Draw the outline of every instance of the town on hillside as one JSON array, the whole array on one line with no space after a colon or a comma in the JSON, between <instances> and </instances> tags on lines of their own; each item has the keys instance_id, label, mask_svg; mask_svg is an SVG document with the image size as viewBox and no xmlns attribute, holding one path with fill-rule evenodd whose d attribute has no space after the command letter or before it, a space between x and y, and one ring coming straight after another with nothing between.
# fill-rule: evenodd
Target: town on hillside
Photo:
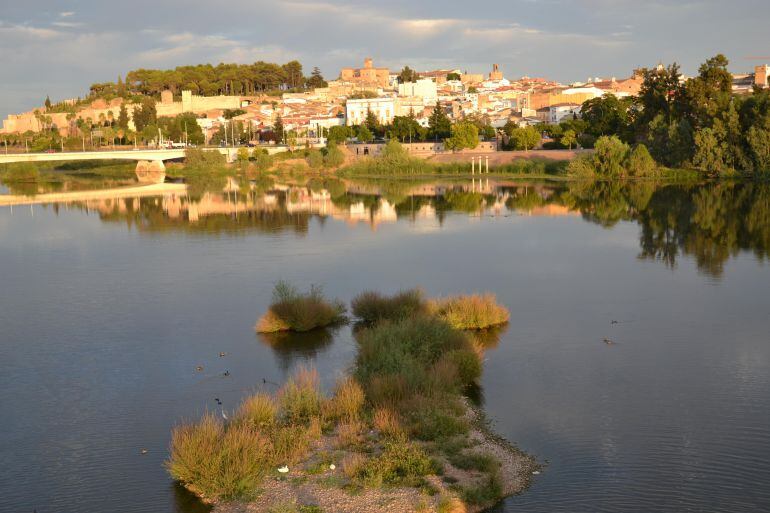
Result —
<instances>
[{"instance_id":1,"label":"town on hillside","mask_svg":"<svg viewBox=\"0 0 770 513\"><path fill-rule=\"evenodd\" d=\"M52 102L47 97L44 105L25 113L10 115L1 123L5 144L20 145L31 152L30 143L43 132L58 136L57 143L38 139L38 150L58 151L66 146L76 149L113 143L157 145L162 144L271 144L287 142L287 134L291 134L294 143L322 140L338 127L355 127L373 123L389 127L398 117L408 117L416 130L428 127L438 108L451 123L466 119L478 120L488 129L479 131L482 137L494 138L496 131L507 125L523 127L580 118L584 102L610 95L620 98L638 95L644 80L644 70L634 70L628 77L594 78L568 84L535 77L507 78L496 63L487 75L468 73L455 69L416 71L405 66L400 72L376 66L372 58L365 58L362 67L343 68L335 80L325 81L316 67L310 77L304 77L301 64L295 61L282 66L260 62L253 65L186 66L167 71L135 70L115 83L93 84L87 98ZM769 86L770 66L756 66L753 73L733 75L733 92L738 94ZM351 131L348 136L362 138L362 134Z\"/></svg>"}]
</instances>

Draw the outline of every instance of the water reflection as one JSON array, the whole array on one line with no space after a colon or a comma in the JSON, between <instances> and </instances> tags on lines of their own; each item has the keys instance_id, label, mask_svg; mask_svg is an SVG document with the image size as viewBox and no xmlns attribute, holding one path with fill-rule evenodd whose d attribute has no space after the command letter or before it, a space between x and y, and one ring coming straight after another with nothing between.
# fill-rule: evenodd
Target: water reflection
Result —
<instances>
[{"instance_id":1,"label":"water reflection","mask_svg":"<svg viewBox=\"0 0 770 513\"><path fill-rule=\"evenodd\" d=\"M329 348L338 333L340 326L328 328L320 328L304 332L257 333L257 338L272 349L280 369L286 373L297 359L310 360L315 360L319 352Z\"/></svg>"},{"instance_id":2,"label":"water reflection","mask_svg":"<svg viewBox=\"0 0 770 513\"><path fill-rule=\"evenodd\" d=\"M375 231L380 225L406 218L412 220L437 219L440 225L448 212L461 212L476 216L561 216L580 215L587 221L609 228L622 221L636 222L640 225L639 258L656 260L675 268L681 255L692 256L703 274L720 277L730 257L741 251L751 251L761 260L765 260L770 244L770 185L758 183L665 184L650 182L621 183L617 182L525 183L489 180L475 180L468 182L419 182L402 180L354 182L331 179L313 179L305 184L277 184L268 179L246 181L225 177L216 185L218 192L185 190L183 186L146 197L109 197L68 202L69 207L97 213L104 222L119 222L143 232L183 231L214 235L254 232L271 233L288 230L301 234L307 233L310 220L315 217L322 222L327 218L343 220L352 225L365 222ZM47 203L44 194L32 198L21 198L17 202ZM0 204L13 204L12 196L0 197Z\"/></svg>"},{"instance_id":3,"label":"water reflection","mask_svg":"<svg viewBox=\"0 0 770 513\"><path fill-rule=\"evenodd\" d=\"M298 284L323 282L331 296L349 300L366 288L388 293L420 285L432 296L490 290L513 312L510 327L473 334L486 351L481 387L468 392L484 408L500 434L551 464L530 490L501 507L508 511L768 511L770 473L767 293L770 276L762 265L769 242L768 185L752 183L688 184L549 183L475 180L355 182L316 178L306 183L225 180L223 188L193 194L181 183L129 194L123 188L54 198L41 193L0 210L0 287L0 360L6 363L0 378L11 415L0 416L3 455L13 473L0 474L0 493L12 511L120 511L200 511L200 504L171 487L163 467L170 429L180 420L217 410L216 397L230 410L257 386L272 391L300 363L315 365L326 388L356 359L353 327L299 335L255 338L254 313L266 310L274 281L282 277ZM705 274L725 277L717 284L690 271L697 266ZM601 341L606 336L618 342L612 348Z\"/></svg>"}]
</instances>

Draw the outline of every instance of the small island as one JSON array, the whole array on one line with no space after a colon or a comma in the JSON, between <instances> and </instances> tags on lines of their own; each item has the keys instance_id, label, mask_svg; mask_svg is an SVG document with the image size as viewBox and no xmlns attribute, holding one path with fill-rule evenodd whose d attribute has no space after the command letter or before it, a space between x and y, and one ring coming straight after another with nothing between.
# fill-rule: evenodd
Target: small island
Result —
<instances>
[{"instance_id":1,"label":"small island","mask_svg":"<svg viewBox=\"0 0 770 513\"><path fill-rule=\"evenodd\" d=\"M301 367L275 395L260 393L247 397L230 417L207 414L197 422L178 425L173 432L167 468L173 478L221 513L248 512L374 512L378 511L477 512L525 489L538 466L535 460L488 430L483 414L464 395L481 377L484 346L472 330L482 330L508 322L509 312L490 294L427 300L418 289L387 296L367 291L352 300L352 312L357 321L353 331L359 348L353 368L337 382L331 396L323 393L316 370ZM303 307L315 307L319 304L336 305L334 311L341 315L339 302L327 302L315 287L306 295L284 283L279 283L267 316L272 319L289 310L295 318ZM295 308L286 310L286 299L294 299Z\"/></svg>"}]
</instances>

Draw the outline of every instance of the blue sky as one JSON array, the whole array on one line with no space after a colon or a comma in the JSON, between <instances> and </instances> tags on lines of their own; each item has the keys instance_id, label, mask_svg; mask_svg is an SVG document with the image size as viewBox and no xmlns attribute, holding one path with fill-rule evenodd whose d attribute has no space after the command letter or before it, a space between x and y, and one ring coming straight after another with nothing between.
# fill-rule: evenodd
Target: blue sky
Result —
<instances>
[{"instance_id":1,"label":"blue sky","mask_svg":"<svg viewBox=\"0 0 770 513\"><path fill-rule=\"evenodd\" d=\"M590 76L628 76L634 67L678 61L686 73L693 73L706 58L722 51L730 58L732 71L746 71L770 58L752 62L747 57L770 56L770 3L766 0L487 0L482 2L445 0L338 1L330 0L228 0L224 2L189 0L135 0L130 2L71 0L7 1L0 13L0 48L3 54L0 81L0 116L29 109L40 104L48 93L53 101L85 94L90 83L117 79L118 75L139 67L166 68L184 64L300 60L308 71L317 64L327 78L336 77L341 66L359 64L365 56L372 56L377 64L399 70L404 64L421 70L444 67L486 73L495 61L508 77L544 76L566 82L586 79Z\"/></svg>"}]
</instances>

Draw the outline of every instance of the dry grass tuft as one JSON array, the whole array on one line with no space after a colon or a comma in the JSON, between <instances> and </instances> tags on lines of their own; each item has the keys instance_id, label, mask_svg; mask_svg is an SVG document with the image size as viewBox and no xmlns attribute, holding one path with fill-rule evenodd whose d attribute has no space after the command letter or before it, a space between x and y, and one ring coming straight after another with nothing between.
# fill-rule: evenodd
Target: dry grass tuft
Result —
<instances>
[{"instance_id":1,"label":"dry grass tuft","mask_svg":"<svg viewBox=\"0 0 770 513\"><path fill-rule=\"evenodd\" d=\"M345 456L341 463L341 469L344 475L350 479L352 479L356 477L366 465L367 461L367 457L360 453L352 453Z\"/></svg>"},{"instance_id":2,"label":"dry grass tuft","mask_svg":"<svg viewBox=\"0 0 770 513\"><path fill-rule=\"evenodd\" d=\"M269 439L258 431L244 424L227 426L210 414L206 414L198 423L186 424L176 427L172 433L170 456L166 466L171 476L181 482L207 500L214 500L248 496L252 494L262 477L270 469L272 448Z\"/></svg>"},{"instance_id":3,"label":"dry grass tuft","mask_svg":"<svg viewBox=\"0 0 770 513\"><path fill-rule=\"evenodd\" d=\"M316 370L300 366L296 372L286 383L278 393L278 400L280 408L280 414L282 421L288 424L297 424L308 425L314 417L320 416L323 401L323 397L320 391L318 374Z\"/></svg>"},{"instance_id":4,"label":"dry grass tuft","mask_svg":"<svg viewBox=\"0 0 770 513\"><path fill-rule=\"evenodd\" d=\"M347 377L338 381L332 401L332 406L333 414L336 418L350 420L354 420L358 419L365 402L365 397L363 389L355 379L351 377Z\"/></svg>"},{"instance_id":5,"label":"dry grass tuft","mask_svg":"<svg viewBox=\"0 0 770 513\"><path fill-rule=\"evenodd\" d=\"M373 421L374 427L383 435L387 437L400 437L404 435L404 431L398 414L387 408L379 408L374 412Z\"/></svg>"},{"instance_id":6,"label":"dry grass tuft","mask_svg":"<svg viewBox=\"0 0 770 513\"><path fill-rule=\"evenodd\" d=\"M272 428L275 424L277 419L277 407L275 401L270 395L263 393L258 393L247 398L243 401L236 414L235 418L237 422L242 422L255 428L266 429Z\"/></svg>"},{"instance_id":7,"label":"dry grass tuft","mask_svg":"<svg viewBox=\"0 0 770 513\"><path fill-rule=\"evenodd\" d=\"M359 446L358 445L362 442L364 433L367 426L358 420L351 420L347 421L344 421L339 424L337 429L338 445L342 448Z\"/></svg>"},{"instance_id":8,"label":"dry grass tuft","mask_svg":"<svg viewBox=\"0 0 770 513\"><path fill-rule=\"evenodd\" d=\"M503 306L497 303L495 294L475 294L471 295L457 296L430 301L430 308L437 316L450 324L453 328L461 330L470 330L485 329L507 323L510 317L509 311Z\"/></svg>"}]
</instances>

